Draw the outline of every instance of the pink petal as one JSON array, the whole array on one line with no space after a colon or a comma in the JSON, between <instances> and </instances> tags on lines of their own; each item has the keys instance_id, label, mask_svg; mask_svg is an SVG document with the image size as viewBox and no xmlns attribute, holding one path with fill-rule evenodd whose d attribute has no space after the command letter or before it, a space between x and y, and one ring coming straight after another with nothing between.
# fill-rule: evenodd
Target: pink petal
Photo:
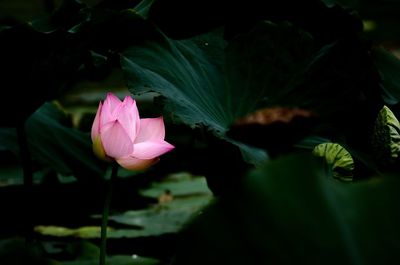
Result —
<instances>
[{"instance_id":1,"label":"pink petal","mask_svg":"<svg viewBox=\"0 0 400 265\"><path fill-rule=\"evenodd\" d=\"M165 141L157 141L151 142L147 141L149 142L135 143L134 146L134 150L131 156L132 156L139 159L152 159L157 157L171 150L175 147Z\"/></svg>"},{"instance_id":2,"label":"pink petal","mask_svg":"<svg viewBox=\"0 0 400 265\"><path fill-rule=\"evenodd\" d=\"M114 121L107 124L103 125L100 135L102 143L105 153L109 156L114 158L118 158L126 156L133 152L133 144L130 138L125 130L122 126L119 121Z\"/></svg>"},{"instance_id":3,"label":"pink petal","mask_svg":"<svg viewBox=\"0 0 400 265\"><path fill-rule=\"evenodd\" d=\"M91 130L91 137L93 143L98 135L99 135L100 131L100 115L102 107L102 103L100 101L98 109L96 113L95 120L94 118L93 124Z\"/></svg>"},{"instance_id":4,"label":"pink petal","mask_svg":"<svg viewBox=\"0 0 400 265\"><path fill-rule=\"evenodd\" d=\"M108 109L109 107L110 112L112 112L121 104L121 100L112 93L110 92L108 92L106 98L104 102L104 105L106 105Z\"/></svg>"},{"instance_id":5,"label":"pink petal","mask_svg":"<svg viewBox=\"0 0 400 265\"><path fill-rule=\"evenodd\" d=\"M119 99L119 98L109 92L103 104L102 111L100 119L100 127L109 122L112 121L116 120L115 112L121 104L122 103Z\"/></svg>"},{"instance_id":6,"label":"pink petal","mask_svg":"<svg viewBox=\"0 0 400 265\"><path fill-rule=\"evenodd\" d=\"M162 116L157 118L150 118L140 119L140 130L135 140L135 143L137 143L149 141L155 141L164 140L165 136L165 128Z\"/></svg>"},{"instance_id":7,"label":"pink petal","mask_svg":"<svg viewBox=\"0 0 400 265\"><path fill-rule=\"evenodd\" d=\"M140 127L140 120L138 108L137 109L136 103L130 96L126 96L123 102L120 106L120 107L115 110L115 115L130 137L132 141L133 142L137 135Z\"/></svg>"},{"instance_id":8,"label":"pink petal","mask_svg":"<svg viewBox=\"0 0 400 265\"><path fill-rule=\"evenodd\" d=\"M118 164L125 168L129 170L144 170L156 163L159 159L158 158L152 159L146 159L144 160L135 158L131 156L127 156L119 159L117 159Z\"/></svg>"}]
</instances>

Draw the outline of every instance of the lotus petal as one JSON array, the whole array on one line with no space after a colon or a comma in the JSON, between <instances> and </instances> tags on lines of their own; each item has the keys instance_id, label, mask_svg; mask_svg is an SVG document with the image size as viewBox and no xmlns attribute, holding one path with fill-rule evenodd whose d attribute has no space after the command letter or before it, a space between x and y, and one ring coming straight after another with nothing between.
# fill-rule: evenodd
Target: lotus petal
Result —
<instances>
[{"instance_id":1,"label":"lotus petal","mask_svg":"<svg viewBox=\"0 0 400 265\"><path fill-rule=\"evenodd\" d=\"M132 154L130 155L132 156L139 159L152 159L172 150L175 147L165 141L150 142L148 141L149 142L135 143L134 145L134 149Z\"/></svg>"},{"instance_id":2,"label":"lotus petal","mask_svg":"<svg viewBox=\"0 0 400 265\"><path fill-rule=\"evenodd\" d=\"M118 120L117 121L111 122L103 126L100 135L103 147L107 155L114 158L125 157L133 152L133 144L129 136Z\"/></svg>"},{"instance_id":3,"label":"lotus petal","mask_svg":"<svg viewBox=\"0 0 400 265\"><path fill-rule=\"evenodd\" d=\"M149 141L155 141L164 140L165 136L165 129L164 122L162 117L157 117L159 118L149 118L141 119L140 122L140 130L135 140L135 143L139 143Z\"/></svg>"},{"instance_id":4,"label":"lotus petal","mask_svg":"<svg viewBox=\"0 0 400 265\"><path fill-rule=\"evenodd\" d=\"M129 136L132 142L134 141L140 129L140 121L139 112L137 108L135 100L133 100L130 96L126 96L124 100L120 105L116 111L116 116L118 120L124 128Z\"/></svg>"},{"instance_id":5,"label":"lotus petal","mask_svg":"<svg viewBox=\"0 0 400 265\"><path fill-rule=\"evenodd\" d=\"M129 170L144 170L148 168L154 164L159 161L159 158L149 159L140 159L130 156L126 156L128 157L125 157L117 159L118 164L123 167Z\"/></svg>"}]
</instances>

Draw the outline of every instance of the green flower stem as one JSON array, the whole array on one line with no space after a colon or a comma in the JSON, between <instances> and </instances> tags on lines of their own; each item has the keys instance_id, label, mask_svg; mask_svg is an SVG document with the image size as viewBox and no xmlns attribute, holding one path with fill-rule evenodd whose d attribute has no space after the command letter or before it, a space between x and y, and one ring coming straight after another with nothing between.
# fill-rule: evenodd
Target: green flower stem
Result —
<instances>
[{"instance_id":1,"label":"green flower stem","mask_svg":"<svg viewBox=\"0 0 400 265\"><path fill-rule=\"evenodd\" d=\"M25 207L26 207L25 211L28 217L25 219L24 228L24 232L27 242L32 241L33 237L33 231L34 223L32 219L34 215L32 211L33 202L32 204L33 194L33 176L32 165L27 138L25 130L25 123L23 122L17 126L17 135L19 147L21 162L23 170L23 178L25 202Z\"/></svg>"},{"instance_id":2,"label":"green flower stem","mask_svg":"<svg viewBox=\"0 0 400 265\"><path fill-rule=\"evenodd\" d=\"M117 176L118 171L118 167L119 167L117 163L114 163L112 167L111 177L110 178L107 189L106 194L103 211L101 229L101 238L100 255L100 259L99 264L101 265L105 265L106 263L106 250L107 230L107 226L110 207L113 190L114 182Z\"/></svg>"}]
</instances>

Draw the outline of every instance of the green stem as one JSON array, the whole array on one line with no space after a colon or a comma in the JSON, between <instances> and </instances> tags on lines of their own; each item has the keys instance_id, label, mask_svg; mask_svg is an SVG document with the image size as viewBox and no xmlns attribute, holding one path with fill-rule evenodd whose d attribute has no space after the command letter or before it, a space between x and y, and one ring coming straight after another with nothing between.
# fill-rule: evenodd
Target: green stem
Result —
<instances>
[{"instance_id":1,"label":"green stem","mask_svg":"<svg viewBox=\"0 0 400 265\"><path fill-rule=\"evenodd\" d=\"M100 253L100 257L99 264L101 265L105 265L106 263L106 250L107 230L107 226L110 207L113 189L114 181L116 179L118 170L118 164L114 163L112 167L111 177L107 186L107 190L104 205L102 218L101 231L101 240Z\"/></svg>"},{"instance_id":2,"label":"green stem","mask_svg":"<svg viewBox=\"0 0 400 265\"><path fill-rule=\"evenodd\" d=\"M17 135L20 153L21 162L23 170L23 178L25 202L25 207L26 207L25 211L28 217L30 217L25 219L24 231L26 239L28 242L32 240L33 234L33 228L34 226L32 218L33 218L32 206L33 192L33 177L32 164L28 145L27 138L25 130L25 123L23 122L17 126Z\"/></svg>"}]
</instances>

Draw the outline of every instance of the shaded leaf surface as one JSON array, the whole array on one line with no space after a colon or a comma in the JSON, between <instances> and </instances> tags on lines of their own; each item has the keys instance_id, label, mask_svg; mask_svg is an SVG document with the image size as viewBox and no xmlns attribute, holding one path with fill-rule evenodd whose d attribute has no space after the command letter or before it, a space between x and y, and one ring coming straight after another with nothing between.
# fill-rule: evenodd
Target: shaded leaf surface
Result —
<instances>
[{"instance_id":1,"label":"shaded leaf surface","mask_svg":"<svg viewBox=\"0 0 400 265\"><path fill-rule=\"evenodd\" d=\"M57 262L47 259L44 252L39 245L33 245L27 246L25 240L16 238L14 239L4 239L0 241L0 263L4 265L24 264L41 265L57 265Z\"/></svg>"},{"instance_id":2,"label":"shaded leaf surface","mask_svg":"<svg viewBox=\"0 0 400 265\"><path fill-rule=\"evenodd\" d=\"M380 76L382 80L382 96L386 104L393 105L399 103L400 99L400 79L399 75L400 67L400 60L391 53L383 48L377 48L373 49L371 54L377 68L378 68Z\"/></svg>"},{"instance_id":3,"label":"shaded leaf surface","mask_svg":"<svg viewBox=\"0 0 400 265\"><path fill-rule=\"evenodd\" d=\"M64 251L69 252L76 258L72 261L65 261L60 264L67 265L97 265L99 262L99 258L100 250L96 245L83 241L80 243L74 243L69 245ZM115 265L154 265L159 264L159 261L156 259L138 256L139 255L134 255L130 256L126 255L116 255L112 256L108 256L106 259L106 264Z\"/></svg>"},{"instance_id":4,"label":"shaded leaf surface","mask_svg":"<svg viewBox=\"0 0 400 265\"><path fill-rule=\"evenodd\" d=\"M175 41L165 38L165 43L147 42L146 46L134 47L124 52L121 61L127 76L128 85L133 93L142 93L150 91L155 91L167 98L166 110L170 111L179 120L193 127L199 124L207 126L219 134L224 133L228 126L235 119L255 109L257 104L286 85L287 78L297 71L309 54L303 50L309 51L310 37L297 32L285 24L279 25L264 23L247 36L229 45L224 53L225 44L218 32L204 38L211 38L213 42L199 38L185 41ZM295 42L299 45L289 45L288 42Z\"/></svg>"},{"instance_id":5,"label":"shaded leaf surface","mask_svg":"<svg viewBox=\"0 0 400 265\"><path fill-rule=\"evenodd\" d=\"M236 140L255 146L267 149L271 156L286 152L292 149L294 143L298 142L301 139L310 134L315 126L317 120L312 112L297 108L289 108L274 107L270 108L264 108L236 120L227 133L228 136Z\"/></svg>"},{"instance_id":6,"label":"shaded leaf surface","mask_svg":"<svg viewBox=\"0 0 400 265\"><path fill-rule=\"evenodd\" d=\"M184 0L156 0L150 10L149 17L158 26L169 36L173 38L188 38L211 30L221 26L225 26L227 37L232 38L244 30L250 28L260 21L266 20L275 22L280 21L289 21L300 26L310 32L322 43L328 43L347 35L354 34L362 30L362 25L360 20L355 16L351 15L349 11L338 6L334 6L329 8L320 1L316 0L308 0L300 1L292 0L270 1L263 1L251 0L244 2L235 2L227 0L203 0L199 1L195 0L188 2Z\"/></svg>"},{"instance_id":7,"label":"shaded leaf surface","mask_svg":"<svg viewBox=\"0 0 400 265\"><path fill-rule=\"evenodd\" d=\"M255 30L227 45L218 30L209 35L183 41L174 41L165 37L163 42L149 42L142 46L135 46L127 50L122 54L121 63L126 75L129 89L135 94L153 91L160 93L165 99L165 110L171 115L174 120L182 122L192 127L202 125L210 129L217 135L223 138L228 127L235 119L253 111L267 100L274 98L284 90L291 89L287 79L292 79L305 63L312 50L312 39L306 34L296 30L286 24L261 23Z\"/></svg>"},{"instance_id":8,"label":"shaded leaf surface","mask_svg":"<svg viewBox=\"0 0 400 265\"><path fill-rule=\"evenodd\" d=\"M397 225L400 217L397 207L400 200L398 190L400 183L397 179L387 178L349 184L334 181L326 176L322 166L309 156L297 155L282 158L266 164L263 168L251 172L245 180L242 187L230 196L223 198L204 211L203 215L198 218L187 231L181 251L173 264L326 264L377 264L390 262L399 258L400 232Z\"/></svg>"},{"instance_id":9,"label":"shaded leaf surface","mask_svg":"<svg viewBox=\"0 0 400 265\"><path fill-rule=\"evenodd\" d=\"M202 125L210 129L218 136L227 139L225 132L236 119L262 107L271 106L298 107L312 111L321 118L322 124L318 129L321 136L344 135L349 143L363 150L365 146L369 146L369 137L376 112L381 106L378 74L372 63L367 48L357 36L350 36L324 46L318 50L312 36L286 23L277 24L266 22L257 25L253 30L241 35L225 44L217 31L207 36L207 41L198 38L181 41L174 41L165 37L164 42L151 42L144 46L136 46L125 51L121 58L121 63L127 77L128 86L133 93L142 93L154 90L162 95L166 112L171 115L173 120L182 122L192 127ZM277 147L286 140L272 136L268 141L276 142ZM267 146L261 137L255 137L258 146ZM250 157L250 161L261 160L251 156L256 152L252 151L243 155ZM305 124L304 128L311 127ZM292 133L298 134L300 130Z\"/></svg>"},{"instance_id":10,"label":"shaded leaf surface","mask_svg":"<svg viewBox=\"0 0 400 265\"><path fill-rule=\"evenodd\" d=\"M50 103L46 103L28 119L26 126L26 130L31 153L33 159L63 174L74 174L76 177L85 179L101 177L105 169L104 165L93 155L90 136L86 133L70 128L64 124L65 118L64 114L58 110ZM18 154L18 146L15 131L14 129L1 128L0 131L0 148L4 149L8 149Z\"/></svg>"},{"instance_id":11,"label":"shaded leaf surface","mask_svg":"<svg viewBox=\"0 0 400 265\"><path fill-rule=\"evenodd\" d=\"M83 63L85 56L84 45L80 44L68 33L58 31L50 34L46 34L36 31L31 27L27 25L21 24L0 31L0 56L2 60L0 64L0 72L2 73L1 84L3 88L3 97L8 99L17 101L18 108L12 107L13 111L10 111L11 103L1 104L0 111L2 114L0 117L1 126L14 126L20 123L25 119L41 105L47 100L52 99L57 96Z\"/></svg>"}]
</instances>

